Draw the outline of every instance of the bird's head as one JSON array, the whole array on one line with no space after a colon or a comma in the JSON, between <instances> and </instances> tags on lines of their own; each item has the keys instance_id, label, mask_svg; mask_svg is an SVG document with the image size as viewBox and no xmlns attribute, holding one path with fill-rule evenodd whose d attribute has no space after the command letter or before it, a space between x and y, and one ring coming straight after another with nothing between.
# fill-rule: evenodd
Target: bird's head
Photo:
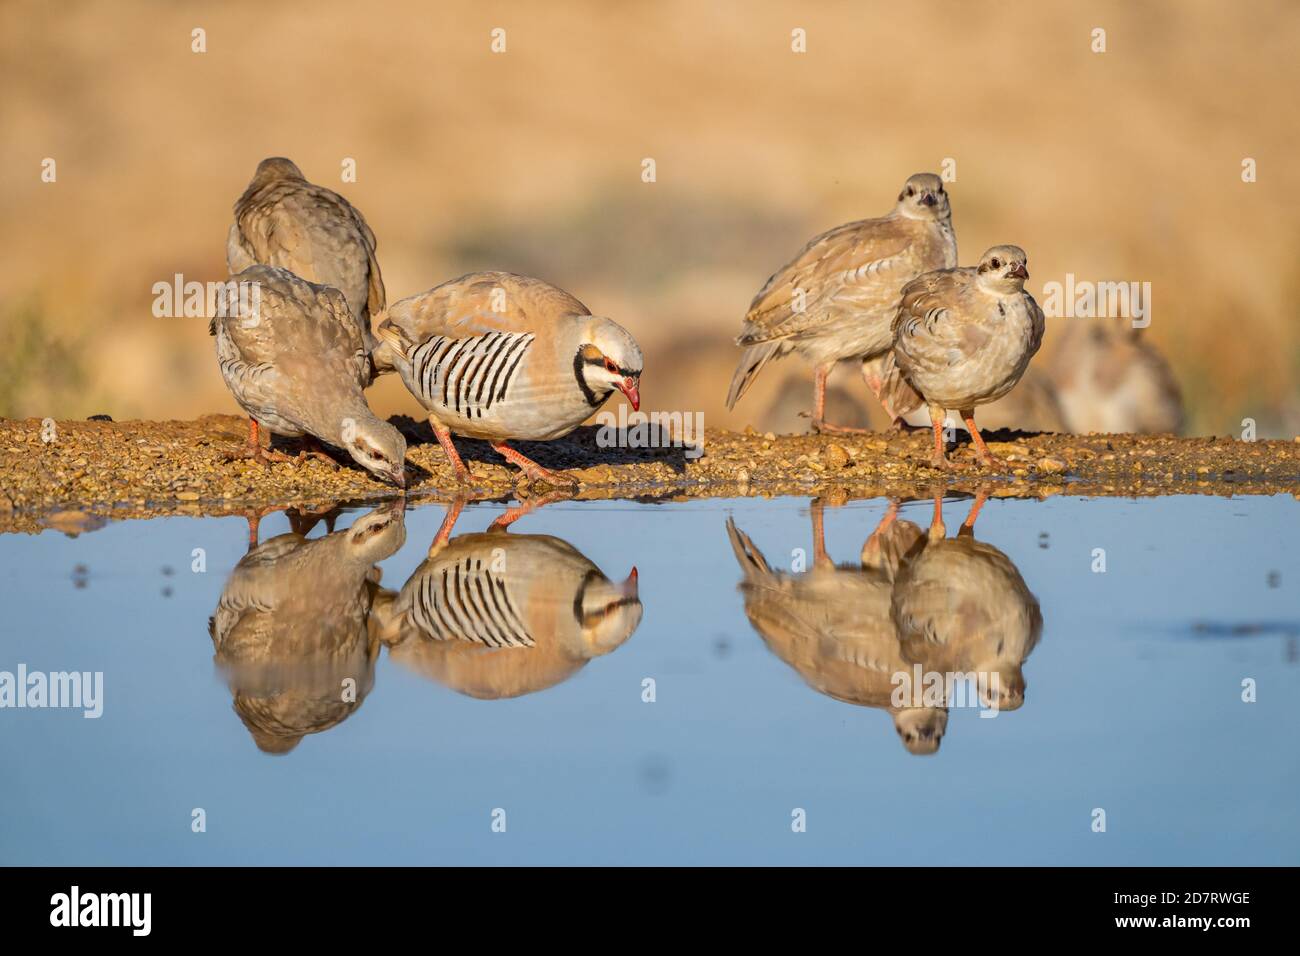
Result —
<instances>
[{"instance_id":1,"label":"bird's head","mask_svg":"<svg viewBox=\"0 0 1300 956\"><path fill-rule=\"evenodd\" d=\"M948 713L946 709L930 707L913 707L892 712L895 728L900 740L908 751L915 755L929 755L937 752L945 732L948 721Z\"/></svg>"},{"instance_id":2,"label":"bird's head","mask_svg":"<svg viewBox=\"0 0 1300 956\"><path fill-rule=\"evenodd\" d=\"M387 503L364 515L357 517L346 533L346 541L350 554L366 563L373 564L397 552L405 542L404 512L405 498L399 498L395 501Z\"/></svg>"},{"instance_id":3,"label":"bird's head","mask_svg":"<svg viewBox=\"0 0 1300 956\"><path fill-rule=\"evenodd\" d=\"M943 221L951 217L950 203L941 178L937 175L930 173L917 173L909 177L899 194L897 212L903 216L914 219Z\"/></svg>"},{"instance_id":4,"label":"bird's head","mask_svg":"<svg viewBox=\"0 0 1300 956\"><path fill-rule=\"evenodd\" d=\"M605 654L620 646L630 637L640 623L643 611L638 591L638 573L635 566L623 583L614 583L594 568L589 572L575 597L573 611L581 633L585 655L593 657Z\"/></svg>"},{"instance_id":5,"label":"bird's head","mask_svg":"<svg viewBox=\"0 0 1300 956\"><path fill-rule=\"evenodd\" d=\"M342 444L355 461L373 475L400 488L404 488L406 483L405 466L406 442L401 433L389 423L372 417L345 419L342 426Z\"/></svg>"},{"instance_id":6,"label":"bird's head","mask_svg":"<svg viewBox=\"0 0 1300 956\"><path fill-rule=\"evenodd\" d=\"M594 318L586 329L574 359L574 370L579 384L597 405L616 389L624 394L634 410L639 410L640 399L639 387L643 366L643 356L637 343L625 329L608 319Z\"/></svg>"},{"instance_id":7,"label":"bird's head","mask_svg":"<svg viewBox=\"0 0 1300 956\"><path fill-rule=\"evenodd\" d=\"M1025 281L1029 276L1027 268L1027 256L1023 249L1014 245L999 245L991 248L984 253L977 268L978 280L981 286L991 291L1003 294L1017 293L1023 290Z\"/></svg>"},{"instance_id":8,"label":"bird's head","mask_svg":"<svg viewBox=\"0 0 1300 956\"><path fill-rule=\"evenodd\" d=\"M303 180L304 176L299 168L289 159L282 157L268 157L259 163L254 176L254 180L268 181L280 179L292 179Z\"/></svg>"}]
</instances>

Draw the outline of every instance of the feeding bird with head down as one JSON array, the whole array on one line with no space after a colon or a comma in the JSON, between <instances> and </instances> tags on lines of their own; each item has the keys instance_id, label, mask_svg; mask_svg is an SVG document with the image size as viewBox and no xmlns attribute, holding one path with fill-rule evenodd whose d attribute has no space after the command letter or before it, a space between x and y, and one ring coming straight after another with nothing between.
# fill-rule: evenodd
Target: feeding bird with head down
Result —
<instances>
[{"instance_id":1,"label":"feeding bird with head down","mask_svg":"<svg viewBox=\"0 0 1300 956\"><path fill-rule=\"evenodd\" d=\"M405 487L405 440L395 427L373 415L362 390L370 379L370 363L361 335L339 290L311 283L283 269L256 264L235 277L235 285L252 290L251 308L241 307L235 289L227 286L224 304L208 326L215 338L222 378L250 419L248 456L263 460L290 461L287 455L260 447L259 427L286 437L310 437L344 449L368 472L399 487ZM319 451L312 453L333 463L330 457Z\"/></svg>"},{"instance_id":2,"label":"feeding bird with head down","mask_svg":"<svg viewBox=\"0 0 1300 956\"><path fill-rule=\"evenodd\" d=\"M594 315L573 296L538 279L501 272L469 274L393 304L379 330L381 342L374 356L378 367L395 367L408 389L428 412L429 421L460 482L471 478L451 438L452 434L489 441L493 449L532 478L554 484L566 483L564 478L548 471L505 443L516 440L548 441L570 434L616 393L623 393L634 410L639 409L643 354L630 333L610 319Z\"/></svg>"}]
</instances>

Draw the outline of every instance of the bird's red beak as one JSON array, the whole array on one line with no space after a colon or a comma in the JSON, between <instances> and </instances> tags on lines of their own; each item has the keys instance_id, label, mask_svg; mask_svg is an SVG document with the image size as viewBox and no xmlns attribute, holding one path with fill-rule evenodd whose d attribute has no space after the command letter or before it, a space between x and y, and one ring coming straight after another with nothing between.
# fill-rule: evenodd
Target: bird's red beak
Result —
<instances>
[{"instance_id":1,"label":"bird's red beak","mask_svg":"<svg viewBox=\"0 0 1300 956\"><path fill-rule=\"evenodd\" d=\"M638 411L640 402L638 380L631 378L624 378L619 387L631 405L634 411Z\"/></svg>"}]
</instances>

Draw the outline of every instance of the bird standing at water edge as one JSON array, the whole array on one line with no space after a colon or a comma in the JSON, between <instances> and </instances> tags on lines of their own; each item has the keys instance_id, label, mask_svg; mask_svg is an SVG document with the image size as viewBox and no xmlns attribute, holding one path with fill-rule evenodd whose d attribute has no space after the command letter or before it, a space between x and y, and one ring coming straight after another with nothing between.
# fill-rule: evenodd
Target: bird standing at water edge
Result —
<instances>
[{"instance_id":1,"label":"bird standing at water edge","mask_svg":"<svg viewBox=\"0 0 1300 956\"><path fill-rule=\"evenodd\" d=\"M233 208L235 217L227 237L227 262L232 276L257 263L283 268L308 281L337 288L344 295L350 312L362 335L367 353L375 347L369 319L385 308L385 289L375 253L377 240L364 218L343 196L306 180L294 162L277 156L260 162L252 180Z\"/></svg>"},{"instance_id":2,"label":"bird standing at water edge","mask_svg":"<svg viewBox=\"0 0 1300 956\"><path fill-rule=\"evenodd\" d=\"M362 392L370 376L370 361L358 328L339 290L310 283L283 269L258 264L238 274L237 283L256 289L256 303L251 314L241 314L232 291L218 316L209 323L209 334L216 336L222 378L250 419L249 456L266 461L287 461L289 456L260 447L259 426L275 434L291 437L309 436L347 450L354 460L372 474L400 487L405 487L405 441L396 428L374 416ZM315 454L332 462L322 451Z\"/></svg>"},{"instance_id":3,"label":"bird standing at water edge","mask_svg":"<svg viewBox=\"0 0 1300 956\"><path fill-rule=\"evenodd\" d=\"M773 275L753 300L737 343L746 349L733 376L726 403L732 409L769 361L796 351L813 365L815 373L814 431L863 432L824 421L826 378L838 360L864 358L864 379L878 398L882 382L873 362L890 349L893 339L890 325L903 284L925 272L957 266L957 250L948 195L939 176L922 172L907 179L893 211L881 218L858 221L837 227L812 239L791 262Z\"/></svg>"},{"instance_id":4,"label":"bird standing at water edge","mask_svg":"<svg viewBox=\"0 0 1300 956\"><path fill-rule=\"evenodd\" d=\"M892 415L900 416L924 403L929 407L935 442L932 464L938 468L948 468L943 436L944 409L959 409L983 465L997 464L975 426L974 408L1002 397L1016 385L1041 344L1045 322L1042 310L1023 286L1028 274L1025 251L1015 245L1000 245L985 251L977 267L933 271L905 285L893 324L894 346L885 364L884 404Z\"/></svg>"},{"instance_id":5,"label":"bird standing at water edge","mask_svg":"<svg viewBox=\"0 0 1300 956\"><path fill-rule=\"evenodd\" d=\"M471 478L450 437L454 434L490 441L492 448L532 478L553 484L568 483L505 444L509 440L551 440L571 433L617 392L622 392L636 411L643 360L640 348L627 331L609 319L595 316L573 296L540 280L501 272L469 274L393 304L379 330L381 341L375 361L395 367L407 387L429 413L429 421L460 482Z\"/></svg>"}]
</instances>

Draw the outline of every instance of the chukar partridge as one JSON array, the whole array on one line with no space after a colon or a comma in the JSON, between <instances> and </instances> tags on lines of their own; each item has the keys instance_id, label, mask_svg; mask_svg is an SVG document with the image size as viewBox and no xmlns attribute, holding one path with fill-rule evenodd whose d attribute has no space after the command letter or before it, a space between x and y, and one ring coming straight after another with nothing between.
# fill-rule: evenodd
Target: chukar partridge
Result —
<instances>
[{"instance_id":1,"label":"chukar partridge","mask_svg":"<svg viewBox=\"0 0 1300 956\"><path fill-rule=\"evenodd\" d=\"M910 551L899 567L892 594L891 615L897 628L903 657L910 662L923 662L927 671L984 675L978 684L984 706L1011 711L1023 705L1025 688L1022 666L1040 639L1043 622L1039 605L1010 558L992 545L974 540L974 523L987 495L981 490L957 536L948 539L942 517L942 497L934 498L934 518L926 538Z\"/></svg>"},{"instance_id":2,"label":"chukar partridge","mask_svg":"<svg viewBox=\"0 0 1300 956\"><path fill-rule=\"evenodd\" d=\"M344 449L368 472L404 488L405 441L396 428L374 416L362 392L369 379L369 361L361 336L341 292L334 288L313 284L285 270L257 264L238 274L232 282L246 291L250 302L240 306L234 289L228 288L224 305L209 325L209 333L215 336L222 378L250 419L249 454L264 460L287 460L287 456L260 448L259 425L274 434L290 437L309 436Z\"/></svg>"},{"instance_id":3,"label":"chukar partridge","mask_svg":"<svg viewBox=\"0 0 1300 956\"><path fill-rule=\"evenodd\" d=\"M729 518L726 529L744 577L740 586L748 619L770 650L798 673L812 689L840 701L884 710L891 715L899 739L912 754L931 754L937 751L949 720L945 707L895 706L896 674L910 673L911 665L904 661L890 612L894 573L901 558L922 534L912 523L895 521L896 507L893 503L863 549L861 565L835 565L826 552L822 528L822 504L813 503L814 566L802 574L773 570L751 540Z\"/></svg>"},{"instance_id":4,"label":"chukar partridge","mask_svg":"<svg viewBox=\"0 0 1300 956\"><path fill-rule=\"evenodd\" d=\"M504 530L519 512L507 512L486 532L449 536L461 505L452 507L426 558L397 595L381 600L380 635L398 664L466 695L482 699L510 698L542 690L567 680L591 660L619 648L636 630L642 615L635 567L622 584L611 582L591 561L562 539L546 535L519 535Z\"/></svg>"},{"instance_id":5,"label":"chukar partridge","mask_svg":"<svg viewBox=\"0 0 1300 956\"><path fill-rule=\"evenodd\" d=\"M1166 360L1128 319L1067 318L1055 324L1060 331L1048 361L1069 430L1075 433L1179 433L1184 425L1184 412L1179 386Z\"/></svg>"},{"instance_id":6,"label":"chukar partridge","mask_svg":"<svg viewBox=\"0 0 1300 956\"><path fill-rule=\"evenodd\" d=\"M232 276L257 263L284 268L308 281L337 288L344 296L351 314L360 331L368 354L374 345L369 319L385 308L385 289L376 256L376 238L360 212L336 192L307 181L297 166L287 158L273 157L260 162L250 183L234 206L234 219L227 238L227 262Z\"/></svg>"},{"instance_id":7,"label":"chukar partridge","mask_svg":"<svg viewBox=\"0 0 1300 956\"><path fill-rule=\"evenodd\" d=\"M237 565L227 581L209 625L217 665L230 684L234 708L261 750L281 754L295 748L303 736L335 726L357 709L372 687L379 644L369 634L368 619L380 572L374 565L399 551L405 536L401 503L389 505L357 518L349 528L310 541L295 533L282 534L255 547Z\"/></svg>"},{"instance_id":8,"label":"chukar partridge","mask_svg":"<svg viewBox=\"0 0 1300 956\"><path fill-rule=\"evenodd\" d=\"M471 478L451 439L451 433L490 441L492 448L531 477L555 484L563 481L505 444L509 440L551 440L571 433L617 391L624 393L634 410L639 408L639 384L643 366L642 352L629 332L609 319L595 316L573 296L540 280L501 272L469 274L393 304L380 328L380 361L394 366L409 389L428 412L430 424L461 481Z\"/></svg>"},{"instance_id":9,"label":"chukar partridge","mask_svg":"<svg viewBox=\"0 0 1300 956\"><path fill-rule=\"evenodd\" d=\"M957 250L948 197L939 176L923 173L910 176L900 193L895 208L887 216L844 224L812 239L791 262L773 275L752 301L737 343L745 349L730 386L726 404L732 409L769 361L796 351L813 365L815 377L813 428L820 431L864 431L829 424L823 419L826 378L838 360L861 358L867 384L879 398L881 381L876 360L892 346L891 323L903 284L925 272L957 266Z\"/></svg>"},{"instance_id":10,"label":"chukar partridge","mask_svg":"<svg viewBox=\"0 0 1300 956\"><path fill-rule=\"evenodd\" d=\"M974 422L974 407L1000 399L1015 386L1040 346L1044 330L1044 313L1023 286L1028 274L1026 253L1016 245L998 245L985 252L977 266L931 272L905 285L893 324L894 348L884 364L886 386L881 390L889 413L900 416L924 402L929 408L935 443L932 461L935 467L948 468L943 437L944 409L958 408L983 464L995 464Z\"/></svg>"}]
</instances>

